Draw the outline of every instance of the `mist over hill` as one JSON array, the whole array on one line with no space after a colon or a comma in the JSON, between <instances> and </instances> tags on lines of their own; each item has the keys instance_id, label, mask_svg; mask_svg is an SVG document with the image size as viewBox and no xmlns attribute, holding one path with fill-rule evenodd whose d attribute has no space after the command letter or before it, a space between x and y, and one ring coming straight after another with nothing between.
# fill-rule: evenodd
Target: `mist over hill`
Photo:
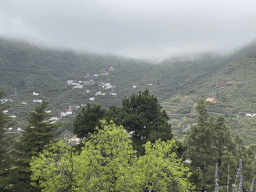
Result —
<instances>
[{"instance_id":1,"label":"mist over hill","mask_svg":"<svg viewBox=\"0 0 256 192\"><path fill-rule=\"evenodd\" d=\"M83 106L88 102L95 104L99 104L103 107L114 105L120 106L123 98L130 95L135 94L148 88L152 94L157 97L169 114L178 114L182 117L187 116L193 116L195 113L195 105L199 98L206 99L210 97L215 99L216 103L208 103L209 111L213 114L222 114L229 119L239 114L252 113L256 111L256 88L255 78L256 46L254 41L231 54L222 55L208 52L204 53L196 54L192 56L173 57L156 64L146 60L139 60L112 55L104 55L88 53L80 53L70 50L63 50L51 49L30 44L25 42L0 38L0 90L5 90L5 99L11 99L15 102L9 104L13 107L11 111L16 115L18 120L24 119L26 113L30 111L33 106L38 105L34 100L44 100L50 102L49 108L53 111L53 115L58 116L63 110L67 110L71 106ZM182 121L180 134L182 129L186 128L187 122ZM236 129L235 125L230 123L231 128ZM33 96L33 92L40 94ZM189 102L185 99L189 97ZM190 123L194 123L192 119Z\"/></svg>"}]
</instances>

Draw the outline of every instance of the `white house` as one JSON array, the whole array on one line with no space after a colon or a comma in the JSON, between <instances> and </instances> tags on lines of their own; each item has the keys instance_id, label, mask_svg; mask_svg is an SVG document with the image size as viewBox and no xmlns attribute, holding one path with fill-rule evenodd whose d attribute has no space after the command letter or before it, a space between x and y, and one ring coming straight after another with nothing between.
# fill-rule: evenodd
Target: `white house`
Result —
<instances>
[{"instance_id":1,"label":"white house","mask_svg":"<svg viewBox=\"0 0 256 192\"><path fill-rule=\"evenodd\" d=\"M82 89L83 87L83 85L78 84L78 85L73 87L74 89L78 88L76 89Z\"/></svg>"},{"instance_id":2,"label":"white house","mask_svg":"<svg viewBox=\"0 0 256 192\"><path fill-rule=\"evenodd\" d=\"M68 80L67 82L70 86L73 82L73 80Z\"/></svg>"},{"instance_id":3,"label":"white house","mask_svg":"<svg viewBox=\"0 0 256 192\"><path fill-rule=\"evenodd\" d=\"M57 121L58 119L58 117L51 117L50 121Z\"/></svg>"},{"instance_id":4,"label":"white house","mask_svg":"<svg viewBox=\"0 0 256 192\"><path fill-rule=\"evenodd\" d=\"M61 117L63 117L67 116L67 113L65 112L61 112L60 116L61 114Z\"/></svg>"},{"instance_id":5,"label":"white house","mask_svg":"<svg viewBox=\"0 0 256 192\"><path fill-rule=\"evenodd\" d=\"M34 95L38 96L39 94L40 93L33 92L33 96Z\"/></svg>"},{"instance_id":6,"label":"white house","mask_svg":"<svg viewBox=\"0 0 256 192\"><path fill-rule=\"evenodd\" d=\"M96 92L95 96L100 95L101 95L101 91L97 91L99 92Z\"/></svg>"},{"instance_id":7,"label":"white house","mask_svg":"<svg viewBox=\"0 0 256 192\"><path fill-rule=\"evenodd\" d=\"M53 111L49 110L47 111L44 112L46 113L51 113Z\"/></svg>"},{"instance_id":8,"label":"white house","mask_svg":"<svg viewBox=\"0 0 256 192\"><path fill-rule=\"evenodd\" d=\"M3 110L4 115L5 114L8 113L8 110Z\"/></svg>"},{"instance_id":9,"label":"white house","mask_svg":"<svg viewBox=\"0 0 256 192\"><path fill-rule=\"evenodd\" d=\"M42 100L33 100L33 103L37 102L38 103L42 103Z\"/></svg>"},{"instance_id":10,"label":"white house","mask_svg":"<svg viewBox=\"0 0 256 192\"><path fill-rule=\"evenodd\" d=\"M250 113L245 113L247 117L252 117L256 116L256 114Z\"/></svg>"},{"instance_id":11,"label":"white house","mask_svg":"<svg viewBox=\"0 0 256 192\"><path fill-rule=\"evenodd\" d=\"M94 101L95 99L96 98L92 97L88 99L91 101Z\"/></svg>"},{"instance_id":12,"label":"white house","mask_svg":"<svg viewBox=\"0 0 256 192\"><path fill-rule=\"evenodd\" d=\"M72 109L67 109L69 110L65 113L68 115L72 114Z\"/></svg>"},{"instance_id":13,"label":"white house","mask_svg":"<svg viewBox=\"0 0 256 192\"><path fill-rule=\"evenodd\" d=\"M134 85L133 88L136 88L136 85Z\"/></svg>"},{"instance_id":14,"label":"white house","mask_svg":"<svg viewBox=\"0 0 256 192\"><path fill-rule=\"evenodd\" d=\"M21 132L25 131L19 127L17 127L17 131Z\"/></svg>"}]
</instances>

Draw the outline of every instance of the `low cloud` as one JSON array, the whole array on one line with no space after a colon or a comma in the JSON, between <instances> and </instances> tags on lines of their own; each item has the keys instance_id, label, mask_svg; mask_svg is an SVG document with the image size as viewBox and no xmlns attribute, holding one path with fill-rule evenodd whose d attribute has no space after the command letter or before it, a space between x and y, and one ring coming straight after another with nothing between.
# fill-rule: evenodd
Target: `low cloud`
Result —
<instances>
[{"instance_id":1,"label":"low cloud","mask_svg":"<svg viewBox=\"0 0 256 192\"><path fill-rule=\"evenodd\" d=\"M34 43L55 47L69 48L80 51L84 50L92 52L117 54L128 57L159 60L179 54L208 51L217 51L222 52L236 48L249 42L255 38L256 24L256 5L254 1L246 0L242 2L237 0L236 1L208 0L203 1L191 0L176 0L172 1L164 0L143 0L139 1L131 0L93 0L89 1L85 0L77 0L72 2L67 0L37 1L27 0L8 0L1 4L0 11L0 36L4 36L24 39Z\"/></svg>"}]
</instances>

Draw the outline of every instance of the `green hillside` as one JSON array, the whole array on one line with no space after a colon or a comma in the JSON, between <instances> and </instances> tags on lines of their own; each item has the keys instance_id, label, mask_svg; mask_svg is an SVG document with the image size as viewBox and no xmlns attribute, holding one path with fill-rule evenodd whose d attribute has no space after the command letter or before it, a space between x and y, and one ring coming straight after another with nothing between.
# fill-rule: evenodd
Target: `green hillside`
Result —
<instances>
[{"instance_id":1,"label":"green hillside","mask_svg":"<svg viewBox=\"0 0 256 192\"><path fill-rule=\"evenodd\" d=\"M111 83L114 87L113 92L118 92L117 101L115 98L113 103L107 99L107 103L112 104L118 101L119 103L125 94L129 95L130 88L145 76L149 65L145 65L145 63L132 59L126 59L116 56L89 54L78 54L72 51L66 50L62 51L36 47L24 42L19 42L2 39L0 39L0 89L5 91L6 96L8 97L12 94L12 99L26 102L30 102L34 99L38 98L50 101L51 105L55 105L57 107L62 103L77 104L89 102L88 98L93 96L99 90L98 86L99 82ZM80 90L72 90L72 86L67 84L67 80L84 81L94 80L96 85L85 87ZM108 72L110 75L95 77L94 74L99 74L103 71ZM32 96L32 92L39 92L39 97ZM91 89L90 94L85 94L87 89ZM114 70L112 72L108 70L111 66ZM107 106L106 102L99 102L106 106Z\"/></svg>"},{"instance_id":2,"label":"green hillside","mask_svg":"<svg viewBox=\"0 0 256 192\"><path fill-rule=\"evenodd\" d=\"M10 109L9 113L16 116L17 122L25 122L27 113L38 103L32 102L37 99L45 100L50 102L49 108L53 116L59 116L61 112L65 111L71 106L82 106L88 102L101 104L105 108L111 105L120 106L125 95L130 96L148 88L152 94L156 96L164 108L170 114L172 126L176 138L180 139L184 138L191 125L196 122L196 115L195 106L200 98L214 98L216 103L206 102L210 115L216 116L222 113L227 119L227 123L231 127L233 135L239 133L246 139L245 144L255 142L256 128L255 117L245 117L245 113L256 113L256 84L255 80L256 64L256 45L252 43L230 55L220 55L209 53L195 55L193 59L186 57L178 57L166 60L158 64L153 64L138 60L109 55L101 55L85 53L80 54L70 50L64 50L48 49L35 46L22 42L0 39L0 90L5 90L5 99L12 99L13 103L9 101ZM64 121L70 123L80 109L76 109L74 114ZM75 88L75 84L83 85L83 88ZM73 85L66 82L73 79ZM38 96L31 94L37 92Z\"/></svg>"},{"instance_id":3,"label":"green hillside","mask_svg":"<svg viewBox=\"0 0 256 192\"><path fill-rule=\"evenodd\" d=\"M184 83L178 85L174 88L165 84L165 88L159 88L159 92L164 89L165 94L162 94L164 108L171 114L176 114L176 117L172 118L173 123L177 138L182 138L192 124L196 122L195 106L199 98L214 98L216 102L215 103L207 102L207 106L211 115L216 116L223 114L226 118L228 125L231 127L233 135L240 134L245 139L244 144L254 143L256 140L256 128L255 117L246 117L246 113L256 113L256 107L255 103L256 99L256 81L255 83L256 61L256 44L249 44L233 55L224 57L212 57L203 61L203 58L195 63L191 62L189 67L188 63L183 69L183 72L177 72L176 77L174 72L169 72L169 76L175 77L179 80L183 81ZM169 95L166 94L169 90Z\"/></svg>"}]
</instances>

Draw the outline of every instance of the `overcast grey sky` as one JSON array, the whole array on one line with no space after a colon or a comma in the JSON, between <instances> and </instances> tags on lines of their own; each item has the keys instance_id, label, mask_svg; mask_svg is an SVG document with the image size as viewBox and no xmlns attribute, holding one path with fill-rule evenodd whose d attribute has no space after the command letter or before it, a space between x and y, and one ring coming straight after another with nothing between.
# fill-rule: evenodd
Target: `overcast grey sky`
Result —
<instances>
[{"instance_id":1,"label":"overcast grey sky","mask_svg":"<svg viewBox=\"0 0 256 192\"><path fill-rule=\"evenodd\" d=\"M20 38L41 44L60 47L69 47L78 50L84 50L99 53L109 53L136 58L161 59L178 54L195 52L212 51L220 50L221 51L232 50L241 46L251 41L256 38L256 0L139 0L0 0L0 36L4 36Z\"/></svg>"}]
</instances>

